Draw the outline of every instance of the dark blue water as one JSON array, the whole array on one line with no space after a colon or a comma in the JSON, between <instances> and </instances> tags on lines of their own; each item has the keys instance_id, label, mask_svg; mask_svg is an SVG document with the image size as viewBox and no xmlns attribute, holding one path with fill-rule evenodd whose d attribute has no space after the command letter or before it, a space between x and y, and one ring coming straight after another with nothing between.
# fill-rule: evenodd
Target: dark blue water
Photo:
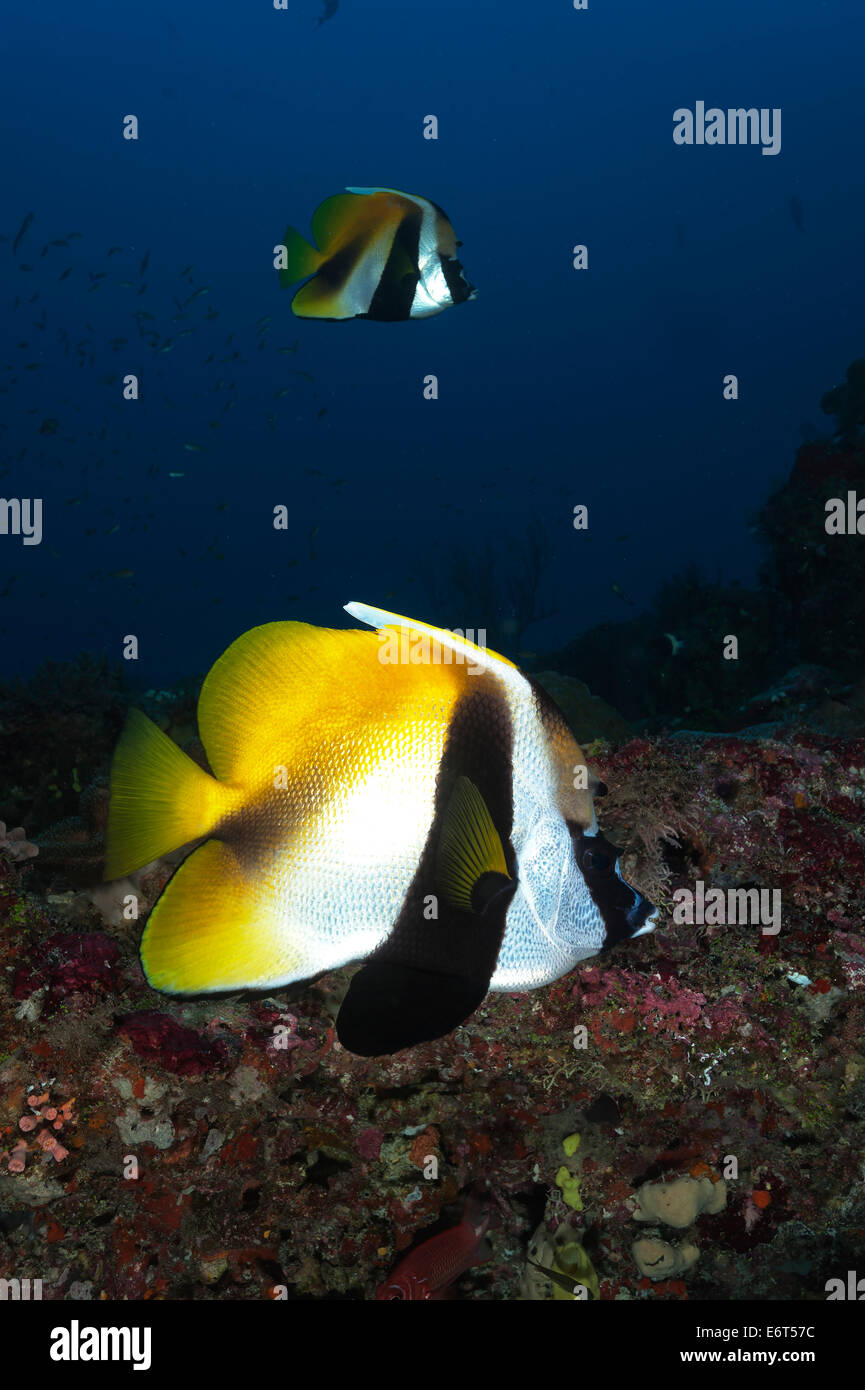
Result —
<instances>
[{"instance_id":1,"label":"dark blue water","mask_svg":"<svg viewBox=\"0 0 865 1390\"><path fill-rule=\"evenodd\" d=\"M618 4L406 3L348 0L322 25L319 0L292 0L286 12L248 3L71 6L48 2L6 15L7 59L2 90L3 160L0 493L44 499L41 545L0 534L0 637L3 675L87 649L119 656L125 634L140 637L139 678L154 686L206 667L242 629L281 617L339 625L352 598L455 627L486 628L494 646L510 611L504 576L524 537L542 526L544 574L537 612L556 612L522 634L524 646L557 647L603 619L629 616L611 583L642 605L672 573L697 560L710 579L753 581L761 558L752 515L790 468L804 420L831 431L818 400L863 350L862 6L851 3ZM294 319L271 262L287 223L306 233L315 206L347 185L388 185L432 198L449 213L477 299L426 321L323 323ZM781 109L781 152L767 157L758 146L676 146L673 110L696 104ZM139 376L140 400L122 400L123 374ZM739 400L722 399L724 374L738 375ZM589 531L573 530L574 505L589 506ZM588 246L588 270L572 269L572 247ZM138 141L121 138L128 113L140 121ZM439 400L422 398L426 374L438 376ZM439 140L423 139L423 118L438 116ZM288 507L288 530L273 530L273 507ZM35 215L13 256L12 242L29 211Z\"/></svg>"}]
</instances>

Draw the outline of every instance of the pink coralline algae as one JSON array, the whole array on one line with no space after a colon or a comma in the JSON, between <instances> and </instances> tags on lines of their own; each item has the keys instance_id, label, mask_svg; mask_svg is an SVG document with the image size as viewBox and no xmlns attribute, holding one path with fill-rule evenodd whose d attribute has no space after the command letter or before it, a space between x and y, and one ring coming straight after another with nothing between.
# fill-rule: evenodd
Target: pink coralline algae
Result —
<instances>
[{"instance_id":1,"label":"pink coralline algae","mask_svg":"<svg viewBox=\"0 0 865 1390\"><path fill-rule=\"evenodd\" d=\"M259 1010L259 1016L271 1025L273 1030L267 1041L266 1047L269 1056L278 1058L280 1053L290 1052L299 1047L310 1050L312 1046L311 1040L301 1038L298 1033L298 1019L294 1014L272 1008Z\"/></svg>"},{"instance_id":2,"label":"pink coralline algae","mask_svg":"<svg viewBox=\"0 0 865 1390\"><path fill-rule=\"evenodd\" d=\"M136 1053L145 1059L159 1062L167 1071L184 1076L199 1075L224 1065L227 1060L226 1049L219 1040L209 1041L196 1031L179 1023L168 1015L153 1011L144 1011L121 1016L116 1021L117 1030L129 1037Z\"/></svg>"},{"instance_id":3,"label":"pink coralline algae","mask_svg":"<svg viewBox=\"0 0 865 1390\"><path fill-rule=\"evenodd\" d=\"M359 1134L356 1141L356 1148L361 1157L370 1160L375 1160L379 1158L381 1147L385 1137L381 1130L373 1128L367 1128Z\"/></svg>"},{"instance_id":4,"label":"pink coralline algae","mask_svg":"<svg viewBox=\"0 0 865 1390\"><path fill-rule=\"evenodd\" d=\"M865 989L865 942L851 933L836 932L832 938L835 957L841 964L844 974L846 986L849 990L860 991Z\"/></svg>"},{"instance_id":5,"label":"pink coralline algae","mask_svg":"<svg viewBox=\"0 0 865 1390\"><path fill-rule=\"evenodd\" d=\"M47 990L44 1012L49 1015L56 1010L67 996L75 993L96 994L113 992L119 988L116 972L119 955L117 944L107 935L100 932L60 932L40 943L29 952L26 965L16 971L11 992L16 999L26 998L39 989Z\"/></svg>"},{"instance_id":6,"label":"pink coralline algae","mask_svg":"<svg viewBox=\"0 0 865 1390\"><path fill-rule=\"evenodd\" d=\"M616 968L605 970L595 967L582 971L581 986L574 987L574 993L586 1009L592 1009L610 998L643 1017L650 1030L675 1029L686 1023L696 1023L706 1002L705 996L697 991L684 988L668 971L657 971L648 979L639 973Z\"/></svg>"},{"instance_id":7,"label":"pink coralline algae","mask_svg":"<svg viewBox=\"0 0 865 1390\"><path fill-rule=\"evenodd\" d=\"M752 1021L740 1000L733 996L726 996L705 1010L703 1016L704 1025L719 1036L726 1036L735 1028L741 1031L747 1028L750 1033L752 1029Z\"/></svg>"},{"instance_id":8,"label":"pink coralline algae","mask_svg":"<svg viewBox=\"0 0 865 1390\"><path fill-rule=\"evenodd\" d=\"M591 1007L603 1002L615 989L617 972L612 971L606 972L597 967L592 967L581 972L579 984L573 987L573 994L575 998L581 999L584 1005Z\"/></svg>"},{"instance_id":9,"label":"pink coralline algae","mask_svg":"<svg viewBox=\"0 0 865 1390\"><path fill-rule=\"evenodd\" d=\"M666 997L650 986L642 1000L637 1001L635 1006L638 1013L644 1016L649 1028L655 1031L665 1028L676 1029L685 1024L696 1022L706 1001L705 996L697 991L685 989L674 980L669 979L661 987L668 993Z\"/></svg>"}]
</instances>

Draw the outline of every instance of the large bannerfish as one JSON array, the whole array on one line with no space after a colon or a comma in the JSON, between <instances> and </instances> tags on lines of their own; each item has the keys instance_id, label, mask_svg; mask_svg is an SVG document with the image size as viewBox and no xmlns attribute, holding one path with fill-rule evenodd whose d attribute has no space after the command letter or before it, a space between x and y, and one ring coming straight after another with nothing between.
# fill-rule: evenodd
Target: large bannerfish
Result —
<instances>
[{"instance_id":1,"label":"large bannerfish","mask_svg":"<svg viewBox=\"0 0 865 1390\"><path fill-rule=\"evenodd\" d=\"M305 278L307 282L293 295L292 310L297 317L336 320L358 318L392 321L429 317L450 306L476 297L476 289L465 280L456 252L459 245L452 226L442 209L426 198L392 189L354 187L327 199L316 210L311 221L315 247L290 226L286 229L279 268L280 287L286 288Z\"/></svg>"},{"instance_id":2,"label":"large bannerfish","mask_svg":"<svg viewBox=\"0 0 865 1390\"><path fill-rule=\"evenodd\" d=\"M459 635L354 602L347 612L378 631L322 629L298 622L274 622L246 632L218 659L204 682L198 706L199 732L213 775L203 770L140 711L131 710L112 763L106 878L115 879L193 841L203 840L179 866L150 915L141 942L142 966L152 987L174 995L277 988L362 960L339 1011L337 1033L346 1049L365 1056L389 1053L444 1035L468 1018L489 991L522 991L550 983L607 946L654 929L653 906L620 876L617 850L599 832L583 754L553 701L511 662Z\"/></svg>"}]
</instances>

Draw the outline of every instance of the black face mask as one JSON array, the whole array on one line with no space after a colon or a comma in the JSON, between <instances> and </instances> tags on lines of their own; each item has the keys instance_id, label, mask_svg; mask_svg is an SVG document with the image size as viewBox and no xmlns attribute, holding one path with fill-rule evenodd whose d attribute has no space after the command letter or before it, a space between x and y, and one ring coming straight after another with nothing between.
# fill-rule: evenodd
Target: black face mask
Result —
<instances>
[{"instance_id":1,"label":"black face mask","mask_svg":"<svg viewBox=\"0 0 865 1390\"><path fill-rule=\"evenodd\" d=\"M617 942L631 937L636 934L655 910L653 905L635 889L621 878L616 870L621 850L601 834L590 836L576 823L568 821L568 826L574 848L575 859L595 903L603 917L606 933L603 950L607 950Z\"/></svg>"}]
</instances>

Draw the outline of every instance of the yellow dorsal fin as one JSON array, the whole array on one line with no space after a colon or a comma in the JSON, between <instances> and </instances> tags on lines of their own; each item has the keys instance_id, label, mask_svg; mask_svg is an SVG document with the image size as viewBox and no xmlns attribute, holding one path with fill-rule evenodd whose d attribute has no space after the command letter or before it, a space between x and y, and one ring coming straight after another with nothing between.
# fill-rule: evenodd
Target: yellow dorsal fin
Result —
<instances>
[{"instance_id":1,"label":"yellow dorsal fin","mask_svg":"<svg viewBox=\"0 0 865 1390\"><path fill-rule=\"evenodd\" d=\"M359 602L351 602L343 606L346 611L357 620L377 629L390 628L408 628L432 638L450 650L471 657L474 664L502 675L508 672L520 674L518 668L505 657L485 647L481 647L460 634Z\"/></svg>"},{"instance_id":2,"label":"yellow dorsal fin","mask_svg":"<svg viewBox=\"0 0 865 1390\"><path fill-rule=\"evenodd\" d=\"M346 186L346 192L352 195L359 195L369 197L379 194L388 195L402 200L407 204L423 210L431 206L428 200L416 195L412 195L397 189L381 187Z\"/></svg>"},{"instance_id":3,"label":"yellow dorsal fin","mask_svg":"<svg viewBox=\"0 0 865 1390\"><path fill-rule=\"evenodd\" d=\"M273 782L277 766L292 767L299 757L300 735L316 724L316 714L325 704L328 708L352 700L345 687L354 645L367 645L370 634L355 631L319 628L304 623L287 621L267 624L249 630L234 641L212 667L202 687L198 710L199 731L211 766L219 779L248 788Z\"/></svg>"},{"instance_id":4,"label":"yellow dorsal fin","mask_svg":"<svg viewBox=\"0 0 865 1390\"><path fill-rule=\"evenodd\" d=\"M332 242L344 239L350 227L358 219L359 209L358 199L350 191L328 197L315 211L312 218L312 230L315 241L321 252L326 255Z\"/></svg>"},{"instance_id":5,"label":"yellow dorsal fin","mask_svg":"<svg viewBox=\"0 0 865 1390\"><path fill-rule=\"evenodd\" d=\"M438 854L437 875L442 891L448 902L466 912L477 911L477 902L473 898L473 892L484 875L492 874L510 883L503 847L483 797L475 784L467 777L461 776L457 780L443 816Z\"/></svg>"}]
</instances>

